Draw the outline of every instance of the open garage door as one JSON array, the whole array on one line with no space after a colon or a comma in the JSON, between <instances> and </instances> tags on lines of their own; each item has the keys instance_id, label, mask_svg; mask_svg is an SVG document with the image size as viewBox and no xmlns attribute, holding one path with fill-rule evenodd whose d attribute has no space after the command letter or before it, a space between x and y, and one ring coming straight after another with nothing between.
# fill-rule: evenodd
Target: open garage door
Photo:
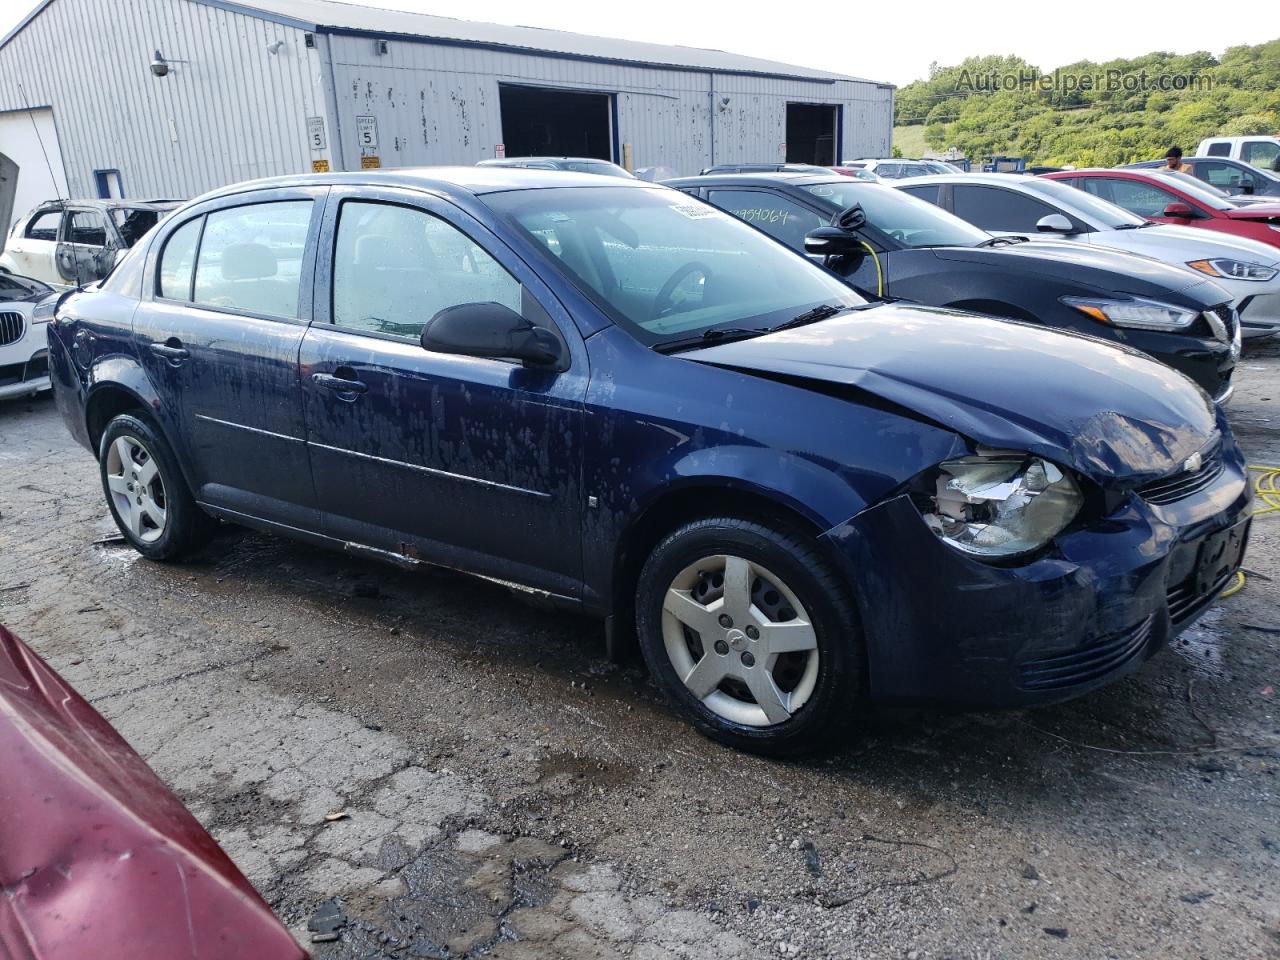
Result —
<instances>
[{"instance_id":1,"label":"open garage door","mask_svg":"<svg viewBox=\"0 0 1280 960\"><path fill-rule=\"evenodd\" d=\"M786 162L814 164L822 166L832 166L838 162L837 142L839 134L839 105L788 103L786 107Z\"/></svg>"},{"instance_id":2,"label":"open garage door","mask_svg":"<svg viewBox=\"0 0 1280 960\"><path fill-rule=\"evenodd\" d=\"M614 161L613 148L613 99L611 95L502 84L499 91L503 141L508 157L533 156L579 156Z\"/></svg>"}]
</instances>

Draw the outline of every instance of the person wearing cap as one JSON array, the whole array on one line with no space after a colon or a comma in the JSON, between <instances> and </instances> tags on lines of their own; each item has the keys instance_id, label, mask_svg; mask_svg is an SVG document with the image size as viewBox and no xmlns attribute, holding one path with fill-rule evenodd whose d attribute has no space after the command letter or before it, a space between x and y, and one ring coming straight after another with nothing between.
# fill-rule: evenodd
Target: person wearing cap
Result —
<instances>
[{"instance_id":1,"label":"person wearing cap","mask_svg":"<svg viewBox=\"0 0 1280 960\"><path fill-rule=\"evenodd\" d=\"M1177 146L1172 146L1166 154L1164 166L1158 169L1179 172L1189 172L1189 167L1182 162L1183 150Z\"/></svg>"}]
</instances>

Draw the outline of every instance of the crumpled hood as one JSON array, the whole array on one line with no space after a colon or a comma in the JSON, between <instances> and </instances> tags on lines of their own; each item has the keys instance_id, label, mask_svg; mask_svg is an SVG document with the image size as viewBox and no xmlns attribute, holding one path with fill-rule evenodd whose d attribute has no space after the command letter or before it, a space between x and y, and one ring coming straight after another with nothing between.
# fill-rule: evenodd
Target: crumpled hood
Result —
<instances>
[{"instance_id":1,"label":"crumpled hood","mask_svg":"<svg viewBox=\"0 0 1280 960\"><path fill-rule=\"evenodd\" d=\"M1077 283L1088 284L1116 292L1157 298L1171 291L1182 293L1200 309L1230 301L1230 294L1203 276L1151 257L1110 247L1095 247L1071 241L1034 240L996 247L952 247L935 249L935 255L941 259L953 261L995 263L1010 269L1033 271L1042 276L1057 276Z\"/></svg>"},{"instance_id":2,"label":"crumpled hood","mask_svg":"<svg viewBox=\"0 0 1280 960\"><path fill-rule=\"evenodd\" d=\"M683 358L733 368L846 385L906 408L986 446L1025 450L1070 467L1105 487L1129 488L1178 470L1186 459L1212 442L1218 429L1213 402L1183 375L1136 352L1084 336L944 309L886 303L818 323L759 337L685 352Z\"/></svg>"}]
</instances>

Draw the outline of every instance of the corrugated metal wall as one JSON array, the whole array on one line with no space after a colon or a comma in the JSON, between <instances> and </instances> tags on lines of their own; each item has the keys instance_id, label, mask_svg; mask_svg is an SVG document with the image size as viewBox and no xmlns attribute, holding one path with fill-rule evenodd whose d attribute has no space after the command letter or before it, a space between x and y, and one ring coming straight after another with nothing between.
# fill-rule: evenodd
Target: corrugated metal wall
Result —
<instances>
[{"instance_id":1,"label":"corrugated metal wall","mask_svg":"<svg viewBox=\"0 0 1280 960\"><path fill-rule=\"evenodd\" d=\"M357 116L376 117L379 157L383 167L476 161L491 156L503 138L497 88L505 82L615 93L619 143L630 144L635 167L657 166L687 175L712 162L781 159L787 101L844 104L843 157L887 154L891 135L891 91L869 83L792 80L640 67L388 38L388 54L377 56L373 38L318 34L315 48L305 46L303 30L187 0L55 0L0 50L0 111L51 105L72 196L95 196L94 169L120 169L126 196L193 196L217 186L256 177L309 171L313 160L332 159L335 168L360 166ZM326 149L311 149L307 136L308 116L325 116ZM157 47L172 63L171 75L156 79L147 67ZM328 103L328 60L333 60L333 103ZM283 42L278 54L267 51L273 41Z\"/></svg>"},{"instance_id":2,"label":"corrugated metal wall","mask_svg":"<svg viewBox=\"0 0 1280 960\"><path fill-rule=\"evenodd\" d=\"M364 151L378 156L382 166L467 163L494 156L494 147L503 141L498 93L501 82L616 93L619 144L630 144L635 167L661 166L680 174L692 174L713 161L711 113L715 118L715 162L782 159L787 102L836 103L844 105L844 158L888 154L891 135L891 91L869 83L804 81L648 68L389 39L385 56L375 54L375 41L365 36L330 36L339 123L348 168L358 164L357 116L376 118L379 148ZM722 110L718 101L727 95L731 102Z\"/></svg>"},{"instance_id":3,"label":"corrugated metal wall","mask_svg":"<svg viewBox=\"0 0 1280 960\"><path fill-rule=\"evenodd\" d=\"M317 52L306 48L300 30L184 0L55 0L0 51L0 111L24 108L20 82L31 106L52 106L72 196L95 196L94 169L120 169L126 196L193 196L214 187L249 178L310 170L305 117L324 112L315 79ZM169 77L155 78L148 66L157 47L173 64ZM268 53L267 45L276 39L285 43L277 54Z\"/></svg>"}]
</instances>

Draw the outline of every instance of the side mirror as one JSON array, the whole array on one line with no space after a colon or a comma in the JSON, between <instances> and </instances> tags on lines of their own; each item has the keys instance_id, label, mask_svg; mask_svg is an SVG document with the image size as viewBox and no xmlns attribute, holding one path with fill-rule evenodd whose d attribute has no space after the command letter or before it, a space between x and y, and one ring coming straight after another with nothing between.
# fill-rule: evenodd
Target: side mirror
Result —
<instances>
[{"instance_id":1,"label":"side mirror","mask_svg":"<svg viewBox=\"0 0 1280 960\"><path fill-rule=\"evenodd\" d=\"M857 237L850 231L838 226L825 226L810 231L805 235L804 246L805 252L810 255L823 256L839 256L863 251L861 245Z\"/></svg>"},{"instance_id":2,"label":"side mirror","mask_svg":"<svg viewBox=\"0 0 1280 960\"><path fill-rule=\"evenodd\" d=\"M1192 219L1195 215L1193 209L1185 202L1175 201L1168 204L1163 211L1163 217L1173 219Z\"/></svg>"},{"instance_id":3,"label":"side mirror","mask_svg":"<svg viewBox=\"0 0 1280 960\"><path fill-rule=\"evenodd\" d=\"M527 366L566 369L566 355L564 345L550 329L538 326L506 306L495 302L475 302L448 307L438 312L424 327L421 336L421 346L429 351L485 358L516 360Z\"/></svg>"},{"instance_id":4,"label":"side mirror","mask_svg":"<svg viewBox=\"0 0 1280 960\"><path fill-rule=\"evenodd\" d=\"M1255 191L1255 185L1250 181L1242 181L1234 185L1239 187L1239 192L1246 195L1252 195Z\"/></svg>"},{"instance_id":5,"label":"side mirror","mask_svg":"<svg viewBox=\"0 0 1280 960\"><path fill-rule=\"evenodd\" d=\"M1046 233L1073 234L1077 232L1070 221L1064 214L1054 213L1045 216L1037 221L1036 227L1039 232Z\"/></svg>"}]
</instances>

